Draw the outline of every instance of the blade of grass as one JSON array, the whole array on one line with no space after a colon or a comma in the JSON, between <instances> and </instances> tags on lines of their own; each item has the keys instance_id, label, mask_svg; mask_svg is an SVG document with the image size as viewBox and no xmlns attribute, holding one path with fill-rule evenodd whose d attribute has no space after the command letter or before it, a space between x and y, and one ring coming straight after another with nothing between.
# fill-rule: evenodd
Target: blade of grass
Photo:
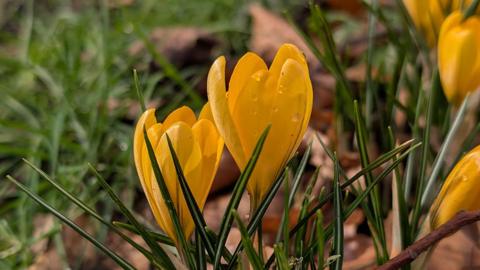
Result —
<instances>
[{"instance_id":1,"label":"blade of grass","mask_svg":"<svg viewBox=\"0 0 480 270\"><path fill-rule=\"evenodd\" d=\"M7 175L7 179L13 183L25 193L32 199L43 207L83 237L104 253L120 266L124 269L132 270L136 269L132 265L106 246L98 241L92 236L76 224L71 220L62 214L38 196L32 192L25 186L9 175Z\"/></svg>"},{"instance_id":2,"label":"blade of grass","mask_svg":"<svg viewBox=\"0 0 480 270\"><path fill-rule=\"evenodd\" d=\"M339 180L340 169L338 159L336 158L336 154L334 154L335 160L334 176L333 189L334 193L333 200L333 205L335 214L334 225L334 235L332 247L332 255L337 255L341 258L333 263L333 269L338 270L342 270L343 254L343 240L344 236L343 227L343 220L342 199L341 190Z\"/></svg>"},{"instance_id":3,"label":"blade of grass","mask_svg":"<svg viewBox=\"0 0 480 270\"><path fill-rule=\"evenodd\" d=\"M172 239L170 239L167 235L157 232L149 230L146 230L149 235L155 240L163 244L165 244L171 246L175 246L175 244ZM118 221L113 221L112 224L117 227L127 230L140 236L140 232L133 225L126 223Z\"/></svg>"},{"instance_id":4,"label":"blade of grass","mask_svg":"<svg viewBox=\"0 0 480 270\"><path fill-rule=\"evenodd\" d=\"M415 204L413 210L411 225L410 239L415 239L416 237L418 223L421 213L421 197L422 199L426 180L426 171L429 151L430 145L430 136L432 123L433 113L435 106L435 98L437 91L439 91L441 87L440 83L440 77L438 69L434 71L434 72L430 98L428 102L428 106L425 126L422 143L422 146L420 170L415 199Z\"/></svg>"},{"instance_id":5,"label":"blade of grass","mask_svg":"<svg viewBox=\"0 0 480 270\"><path fill-rule=\"evenodd\" d=\"M319 269L323 269L324 261L324 244L325 238L323 224L323 215L321 210L316 211L316 220L317 218L316 225L316 237L318 245L317 249L318 255L318 265Z\"/></svg>"},{"instance_id":6,"label":"blade of grass","mask_svg":"<svg viewBox=\"0 0 480 270\"><path fill-rule=\"evenodd\" d=\"M288 270L290 269L287 256L286 255L285 250L286 250L283 243L279 243L274 245L274 252L276 260L276 269L283 270Z\"/></svg>"},{"instance_id":7,"label":"blade of grass","mask_svg":"<svg viewBox=\"0 0 480 270\"><path fill-rule=\"evenodd\" d=\"M147 250L127 236L119 230L109 222L104 219L99 215L90 207L80 200L75 196L71 193L66 190L55 181L52 179L43 171L27 160L23 159L24 162L34 170L43 178L47 181L57 190L65 196L76 205L78 206L88 214L96 219L103 224L116 233L134 247L147 257L151 262L159 266L157 261L154 258L151 252ZM163 266L169 266L166 262Z\"/></svg>"},{"instance_id":8,"label":"blade of grass","mask_svg":"<svg viewBox=\"0 0 480 270\"><path fill-rule=\"evenodd\" d=\"M245 248L246 254L252 267L257 270L261 270L263 265L260 258L254 248L253 243L250 237L249 236L246 228L235 209L231 209L231 214L234 218L237 224L241 234L241 238L243 245Z\"/></svg>"},{"instance_id":9,"label":"blade of grass","mask_svg":"<svg viewBox=\"0 0 480 270\"><path fill-rule=\"evenodd\" d=\"M281 176L277 178L277 179L274 183L265 197L257 209L252 216L247 228L248 235L251 237L260 224L260 222L272 201L282 184L284 179L287 177L287 167ZM229 270L233 269L237 258L241 250L243 250L243 245L240 243L238 244L233 254L227 269Z\"/></svg>"},{"instance_id":10,"label":"blade of grass","mask_svg":"<svg viewBox=\"0 0 480 270\"><path fill-rule=\"evenodd\" d=\"M181 188L182 192L191 215L201 239L196 239L196 241L203 241L206 248L207 252L213 261L215 254L214 247L210 241L205 230L206 224L201 211L198 206L195 200L194 196L189 187L184 175L183 170L179 161L177 155L170 139L167 134L167 140L170 152L175 168L177 174L177 178Z\"/></svg>"},{"instance_id":11,"label":"blade of grass","mask_svg":"<svg viewBox=\"0 0 480 270\"><path fill-rule=\"evenodd\" d=\"M114 190L111 187L95 168L94 168L92 164L88 163L88 166L90 170L96 177L100 184L122 213L127 219L138 231L140 235L151 249L154 255L159 258L162 265L170 267L175 267L166 253L151 236L147 233L145 229L138 221L127 207L123 203L120 198L116 195Z\"/></svg>"},{"instance_id":12,"label":"blade of grass","mask_svg":"<svg viewBox=\"0 0 480 270\"><path fill-rule=\"evenodd\" d=\"M254 169L270 129L270 124L263 132L260 137L252 154L248 162L236 183L234 189L232 193L232 197L229 202L226 209L225 214L222 219L219 234L215 255L214 265L214 269L218 269L222 252L224 246L233 221L232 209L237 209L240 202L242 196L246 188L249 179Z\"/></svg>"},{"instance_id":13,"label":"blade of grass","mask_svg":"<svg viewBox=\"0 0 480 270\"><path fill-rule=\"evenodd\" d=\"M458 111L454 121L440 149L438 154L435 159L432 165L432 170L430 176L427 181L427 184L421 198L421 209L425 208L431 201L432 195L434 195L434 190L433 189L441 169L442 169L446 154L448 149L452 143L455 136L463 121L468 105L470 95L467 95Z\"/></svg>"},{"instance_id":14,"label":"blade of grass","mask_svg":"<svg viewBox=\"0 0 480 270\"><path fill-rule=\"evenodd\" d=\"M206 270L207 268L206 256L204 247L203 242L200 238L201 238L199 231L196 228L195 233L196 252L197 264L197 269L202 270Z\"/></svg>"},{"instance_id":15,"label":"blade of grass","mask_svg":"<svg viewBox=\"0 0 480 270\"><path fill-rule=\"evenodd\" d=\"M293 181L292 186L290 192L288 196L288 207L291 207L293 204L294 198L300 184L300 182L311 152L311 148L312 144L310 143L307 148L300 162L293 178ZM281 233L283 230L284 223L286 217L284 213L283 212L281 218L280 223L280 227L277 234L276 241L277 242L281 241Z\"/></svg>"},{"instance_id":16,"label":"blade of grass","mask_svg":"<svg viewBox=\"0 0 480 270\"><path fill-rule=\"evenodd\" d=\"M313 173L305 191L300 212L297 223L304 218L308 210L308 206L310 205L311 201L311 194L313 190L313 188L317 181L320 168L321 167L317 167L317 168L314 173ZM304 244L305 240L306 234L306 229L307 228L303 227L302 228L296 235L295 240L295 254L297 258L302 257L301 251L300 250L304 248L303 247L302 241Z\"/></svg>"},{"instance_id":17,"label":"blade of grass","mask_svg":"<svg viewBox=\"0 0 480 270\"><path fill-rule=\"evenodd\" d=\"M380 174L374 180L350 205L344 213L343 219L346 220L353 212L362 202L369 194L375 185L379 183L382 180L390 173L407 157L410 152L414 150L422 144L418 143L411 147L399 156L398 155L397 159ZM290 237L292 237L301 227L305 225L308 220L307 217L301 221L301 224L297 224L290 232ZM314 207L315 210L314 215L319 208L332 198L331 193L327 195L317 204L318 208ZM274 254L267 260L264 269L269 269L274 260ZM325 232L325 240L328 240L331 235L333 229L330 225ZM318 243L314 243L306 252L305 256L310 255L313 251L317 247ZM309 217L310 211L307 215L308 218L312 216L311 214Z\"/></svg>"},{"instance_id":18,"label":"blade of grass","mask_svg":"<svg viewBox=\"0 0 480 270\"><path fill-rule=\"evenodd\" d=\"M138 99L140 103L142 111L143 113L146 109L145 100L142 92L139 85L139 81L137 71L136 69L133 69L134 84Z\"/></svg>"},{"instance_id":19,"label":"blade of grass","mask_svg":"<svg viewBox=\"0 0 480 270\"><path fill-rule=\"evenodd\" d=\"M151 143L146 131L144 127L144 136L149 156L153 171L161 193L163 199L166 205L171 219L174 226L174 230L178 239L178 243L179 252L190 268L193 269L195 268L194 260L192 255L187 248L189 247L185 236L176 210L172 199L170 195L167 187L159 167L156 156Z\"/></svg>"},{"instance_id":20,"label":"blade of grass","mask_svg":"<svg viewBox=\"0 0 480 270\"><path fill-rule=\"evenodd\" d=\"M385 262L388 258L388 250L387 252L385 233L383 222L383 216L380 201L379 190L377 186L369 196L369 202L373 209L375 228L377 231L378 241L382 247L382 253L379 257L381 263ZM367 144L368 140L365 128L365 124L360 113L357 101L354 101L355 124L356 130L356 140L358 145L362 167L365 168L370 163L368 155ZM365 178L367 185L373 181L373 176L371 172L365 173Z\"/></svg>"}]
</instances>

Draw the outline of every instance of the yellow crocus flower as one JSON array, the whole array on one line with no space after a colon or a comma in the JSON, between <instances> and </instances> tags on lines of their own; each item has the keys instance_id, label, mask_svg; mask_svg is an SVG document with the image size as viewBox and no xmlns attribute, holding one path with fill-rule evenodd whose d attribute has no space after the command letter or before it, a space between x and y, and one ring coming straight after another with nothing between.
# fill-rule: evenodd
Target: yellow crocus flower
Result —
<instances>
[{"instance_id":1,"label":"yellow crocus flower","mask_svg":"<svg viewBox=\"0 0 480 270\"><path fill-rule=\"evenodd\" d=\"M403 2L418 31L424 36L429 46L431 47L435 46L440 30L441 26L445 19L450 13L465 9L471 4L472 0L403 0Z\"/></svg>"},{"instance_id":2,"label":"yellow crocus flower","mask_svg":"<svg viewBox=\"0 0 480 270\"><path fill-rule=\"evenodd\" d=\"M480 146L477 146L463 157L455 166L448 176L440 192L432 206L431 219L432 229L435 229L448 221L456 214L460 211L470 211L480 209Z\"/></svg>"},{"instance_id":3,"label":"yellow crocus flower","mask_svg":"<svg viewBox=\"0 0 480 270\"><path fill-rule=\"evenodd\" d=\"M438 46L438 64L441 80L445 95L450 102L456 105L460 104L468 93L477 89L480 85L480 16L473 16L465 20L462 13L458 11L451 14L445 21L441 29Z\"/></svg>"},{"instance_id":4,"label":"yellow crocus flower","mask_svg":"<svg viewBox=\"0 0 480 270\"><path fill-rule=\"evenodd\" d=\"M291 44L284 44L278 51L269 69L263 60L257 55L250 52L244 55L237 63L230 80L227 93L225 81L225 58L221 55L213 64L208 74L207 91L212 113L217 127L236 163L240 169L244 169L262 132L271 124L271 128L267 137L256 166L248 183L247 188L251 197L251 203L253 208L257 207L281 169L297 149L301 141L308 124L311 114L313 94L308 68L304 55L297 47Z\"/></svg>"},{"instance_id":5,"label":"yellow crocus flower","mask_svg":"<svg viewBox=\"0 0 480 270\"><path fill-rule=\"evenodd\" d=\"M188 238L194 230L194 223L187 206L177 178L175 168L169 148L166 134L170 138L189 186L200 209L202 209L209 193L219 162L223 148L223 141L211 120L211 115L207 104L202 111L198 120L191 109L184 106L174 111L161 123L157 122L154 109L147 109L140 118L136 126L134 137L134 156L136 168L142 186L154 216L160 227L175 241L177 240L173 224L157 183L152 167L144 138L144 128L145 128L152 146L163 177L177 212L184 234Z\"/></svg>"}]
</instances>

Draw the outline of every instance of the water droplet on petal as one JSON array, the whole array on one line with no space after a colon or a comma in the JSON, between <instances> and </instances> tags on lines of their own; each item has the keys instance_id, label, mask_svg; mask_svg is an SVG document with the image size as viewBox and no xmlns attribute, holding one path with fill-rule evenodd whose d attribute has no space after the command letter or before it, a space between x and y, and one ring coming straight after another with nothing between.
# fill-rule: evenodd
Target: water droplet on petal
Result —
<instances>
[{"instance_id":1,"label":"water droplet on petal","mask_svg":"<svg viewBox=\"0 0 480 270\"><path fill-rule=\"evenodd\" d=\"M293 121L291 122L296 122L300 121L301 117L302 116L298 113L297 113L293 115L291 119Z\"/></svg>"}]
</instances>

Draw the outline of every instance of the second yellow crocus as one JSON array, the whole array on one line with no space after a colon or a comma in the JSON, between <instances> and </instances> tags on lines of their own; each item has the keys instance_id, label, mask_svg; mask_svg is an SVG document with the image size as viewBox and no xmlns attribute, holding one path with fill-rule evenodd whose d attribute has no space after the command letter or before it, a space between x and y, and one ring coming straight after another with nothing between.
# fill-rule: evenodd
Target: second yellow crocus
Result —
<instances>
[{"instance_id":1,"label":"second yellow crocus","mask_svg":"<svg viewBox=\"0 0 480 270\"><path fill-rule=\"evenodd\" d=\"M445 95L450 102L456 105L460 104L468 93L477 89L480 85L480 16L473 16L465 20L462 13L457 11L451 14L445 21L441 28L438 46L438 63L441 80Z\"/></svg>"},{"instance_id":2,"label":"second yellow crocus","mask_svg":"<svg viewBox=\"0 0 480 270\"><path fill-rule=\"evenodd\" d=\"M455 166L448 176L440 192L432 206L432 210L430 214L431 225L432 229L435 229L448 221L456 214L460 211L465 211L480 210L480 146L477 146L463 157Z\"/></svg>"},{"instance_id":3,"label":"second yellow crocus","mask_svg":"<svg viewBox=\"0 0 480 270\"><path fill-rule=\"evenodd\" d=\"M247 53L239 60L233 72L229 83L227 93L225 79L225 57L219 57L213 64L208 74L207 89L212 112L216 125L227 146L239 168L243 170L261 134L270 123L272 125L255 168L247 186L250 195L253 208L260 202L283 167L299 146L309 121L312 107L313 92L307 64L304 56L294 45L285 44L278 51L269 69L263 60L254 53Z\"/></svg>"},{"instance_id":4,"label":"second yellow crocus","mask_svg":"<svg viewBox=\"0 0 480 270\"><path fill-rule=\"evenodd\" d=\"M202 111L198 120L192 110L186 106L173 111L162 123L156 122L155 109L150 109L144 112L137 123L134 136L134 158L138 175L145 194L154 216L160 227L176 242L177 238L168 210L160 191L153 171L144 136L144 129L146 130L168 190L176 209L184 234L188 238L194 230L194 223L187 206L181 189L178 182L175 168L169 148L167 138L167 133L171 140L188 184L200 209L202 209L209 193L219 162L223 148L223 142L211 120L208 103Z\"/></svg>"},{"instance_id":5,"label":"second yellow crocus","mask_svg":"<svg viewBox=\"0 0 480 270\"><path fill-rule=\"evenodd\" d=\"M403 0L403 2L418 31L424 36L429 46L434 47L436 43L440 30L442 24L447 16L451 13L465 9L471 4L472 0Z\"/></svg>"}]
</instances>

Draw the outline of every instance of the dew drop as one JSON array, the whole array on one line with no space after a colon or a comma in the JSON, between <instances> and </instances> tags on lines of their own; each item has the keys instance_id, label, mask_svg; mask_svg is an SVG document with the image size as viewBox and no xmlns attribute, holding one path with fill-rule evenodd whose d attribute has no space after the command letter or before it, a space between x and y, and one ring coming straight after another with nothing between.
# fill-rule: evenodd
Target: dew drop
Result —
<instances>
[{"instance_id":1,"label":"dew drop","mask_svg":"<svg viewBox=\"0 0 480 270\"><path fill-rule=\"evenodd\" d=\"M297 113L293 115L291 119L293 121L291 122L296 122L300 121L301 117L302 116L298 113Z\"/></svg>"}]
</instances>

